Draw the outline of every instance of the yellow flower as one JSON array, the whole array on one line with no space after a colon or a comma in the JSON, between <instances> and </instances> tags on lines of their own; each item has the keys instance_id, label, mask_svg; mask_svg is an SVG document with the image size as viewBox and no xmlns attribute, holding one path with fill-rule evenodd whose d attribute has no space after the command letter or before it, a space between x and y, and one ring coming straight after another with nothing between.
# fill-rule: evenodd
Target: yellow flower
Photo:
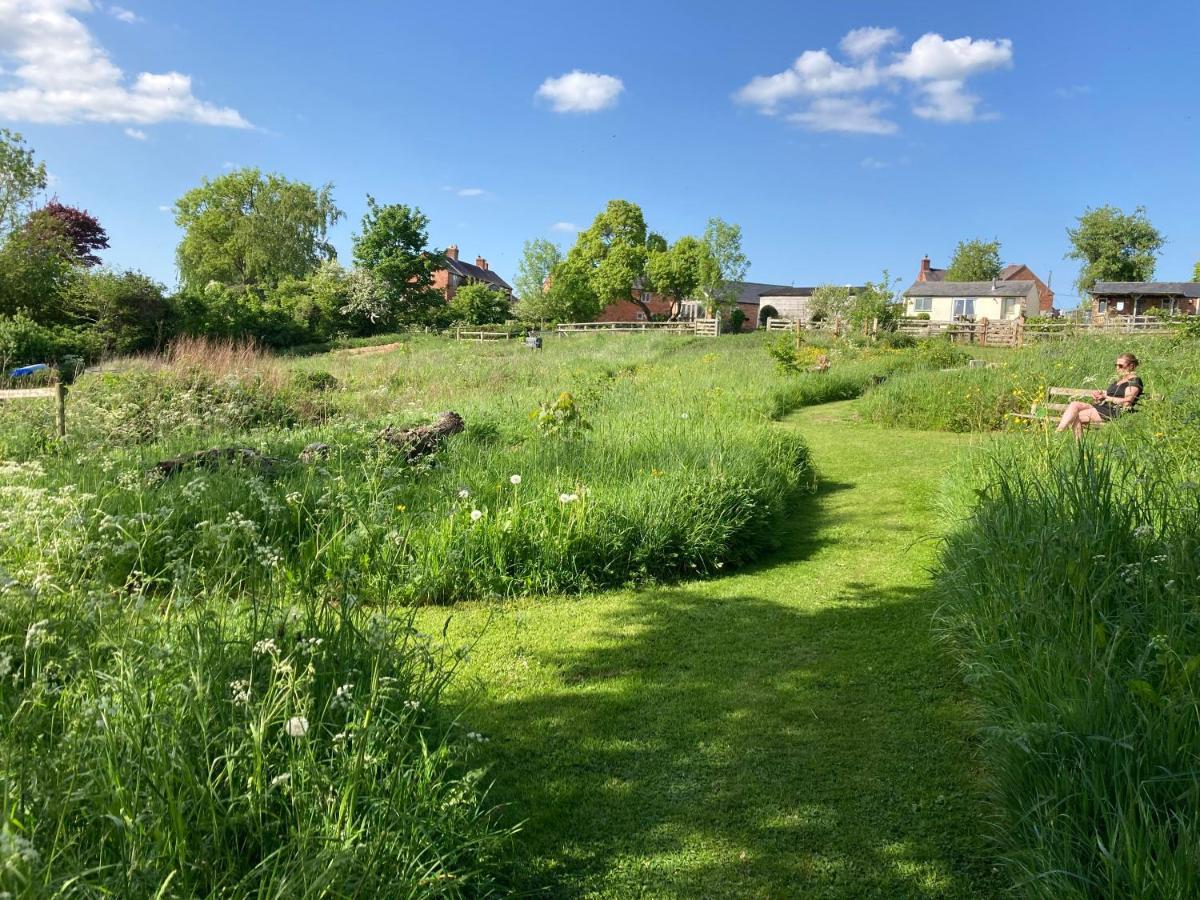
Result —
<instances>
[{"instance_id":1,"label":"yellow flower","mask_svg":"<svg viewBox=\"0 0 1200 900\"><path fill-rule=\"evenodd\" d=\"M396 509L401 512L404 512L406 509L406 505L404 504L397 504Z\"/></svg>"}]
</instances>

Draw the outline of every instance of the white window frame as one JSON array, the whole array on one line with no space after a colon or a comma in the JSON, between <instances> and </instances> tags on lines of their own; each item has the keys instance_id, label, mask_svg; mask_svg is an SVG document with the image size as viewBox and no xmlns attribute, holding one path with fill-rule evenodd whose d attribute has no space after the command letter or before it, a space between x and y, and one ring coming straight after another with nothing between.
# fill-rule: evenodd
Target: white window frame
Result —
<instances>
[{"instance_id":1,"label":"white window frame","mask_svg":"<svg viewBox=\"0 0 1200 900\"><path fill-rule=\"evenodd\" d=\"M959 297L953 299L953 317L961 316L971 318L975 316L975 297Z\"/></svg>"},{"instance_id":2,"label":"white window frame","mask_svg":"<svg viewBox=\"0 0 1200 900\"><path fill-rule=\"evenodd\" d=\"M914 297L912 300L912 310L915 314L923 312L928 313L932 312L933 297Z\"/></svg>"}]
</instances>

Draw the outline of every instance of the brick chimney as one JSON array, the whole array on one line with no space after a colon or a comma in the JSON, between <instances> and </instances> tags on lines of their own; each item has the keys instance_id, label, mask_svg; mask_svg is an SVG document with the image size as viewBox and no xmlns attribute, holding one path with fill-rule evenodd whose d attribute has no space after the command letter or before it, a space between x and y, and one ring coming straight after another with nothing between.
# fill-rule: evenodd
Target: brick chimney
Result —
<instances>
[{"instance_id":1,"label":"brick chimney","mask_svg":"<svg viewBox=\"0 0 1200 900\"><path fill-rule=\"evenodd\" d=\"M459 249L456 244L452 244L445 250L445 255L449 258L456 261L459 259Z\"/></svg>"},{"instance_id":2,"label":"brick chimney","mask_svg":"<svg viewBox=\"0 0 1200 900\"><path fill-rule=\"evenodd\" d=\"M928 276L931 266L929 255L925 255L921 261L919 273L917 277L917 281L923 282L928 280Z\"/></svg>"},{"instance_id":3,"label":"brick chimney","mask_svg":"<svg viewBox=\"0 0 1200 900\"><path fill-rule=\"evenodd\" d=\"M487 260L479 256L478 255L475 264L479 268L484 270L488 270L488 264Z\"/></svg>"}]
</instances>

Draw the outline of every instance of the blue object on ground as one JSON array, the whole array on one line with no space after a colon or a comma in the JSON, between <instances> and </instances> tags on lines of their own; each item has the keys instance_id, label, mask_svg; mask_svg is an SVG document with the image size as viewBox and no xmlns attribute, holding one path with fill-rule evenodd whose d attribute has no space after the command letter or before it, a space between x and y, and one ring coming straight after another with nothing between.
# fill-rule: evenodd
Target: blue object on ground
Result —
<instances>
[{"instance_id":1,"label":"blue object on ground","mask_svg":"<svg viewBox=\"0 0 1200 900\"><path fill-rule=\"evenodd\" d=\"M50 367L46 364L33 364L14 369L9 374L9 378L17 378L33 374L37 372L44 371Z\"/></svg>"}]
</instances>

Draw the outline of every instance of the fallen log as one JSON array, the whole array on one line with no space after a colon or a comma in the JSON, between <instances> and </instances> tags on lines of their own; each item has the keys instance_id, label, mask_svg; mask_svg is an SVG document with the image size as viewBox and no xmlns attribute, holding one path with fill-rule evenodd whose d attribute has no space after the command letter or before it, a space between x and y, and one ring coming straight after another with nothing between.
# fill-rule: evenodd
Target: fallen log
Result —
<instances>
[{"instance_id":1,"label":"fallen log","mask_svg":"<svg viewBox=\"0 0 1200 900\"><path fill-rule=\"evenodd\" d=\"M185 470L200 467L213 467L222 462L229 462L256 467L265 472L270 470L284 461L278 458L267 456L251 448L224 447L203 450L164 460L155 464L152 471L157 473L163 478L168 478Z\"/></svg>"},{"instance_id":2,"label":"fallen log","mask_svg":"<svg viewBox=\"0 0 1200 900\"><path fill-rule=\"evenodd\" d=\"M447 437L465 431L465 422L460 415L451 410L440 414L432 424L406 429L396 429L388 425L380 434L380 439L406 455L406 461L411 463L437 451Z\"/></svg>"}]
</instances>

